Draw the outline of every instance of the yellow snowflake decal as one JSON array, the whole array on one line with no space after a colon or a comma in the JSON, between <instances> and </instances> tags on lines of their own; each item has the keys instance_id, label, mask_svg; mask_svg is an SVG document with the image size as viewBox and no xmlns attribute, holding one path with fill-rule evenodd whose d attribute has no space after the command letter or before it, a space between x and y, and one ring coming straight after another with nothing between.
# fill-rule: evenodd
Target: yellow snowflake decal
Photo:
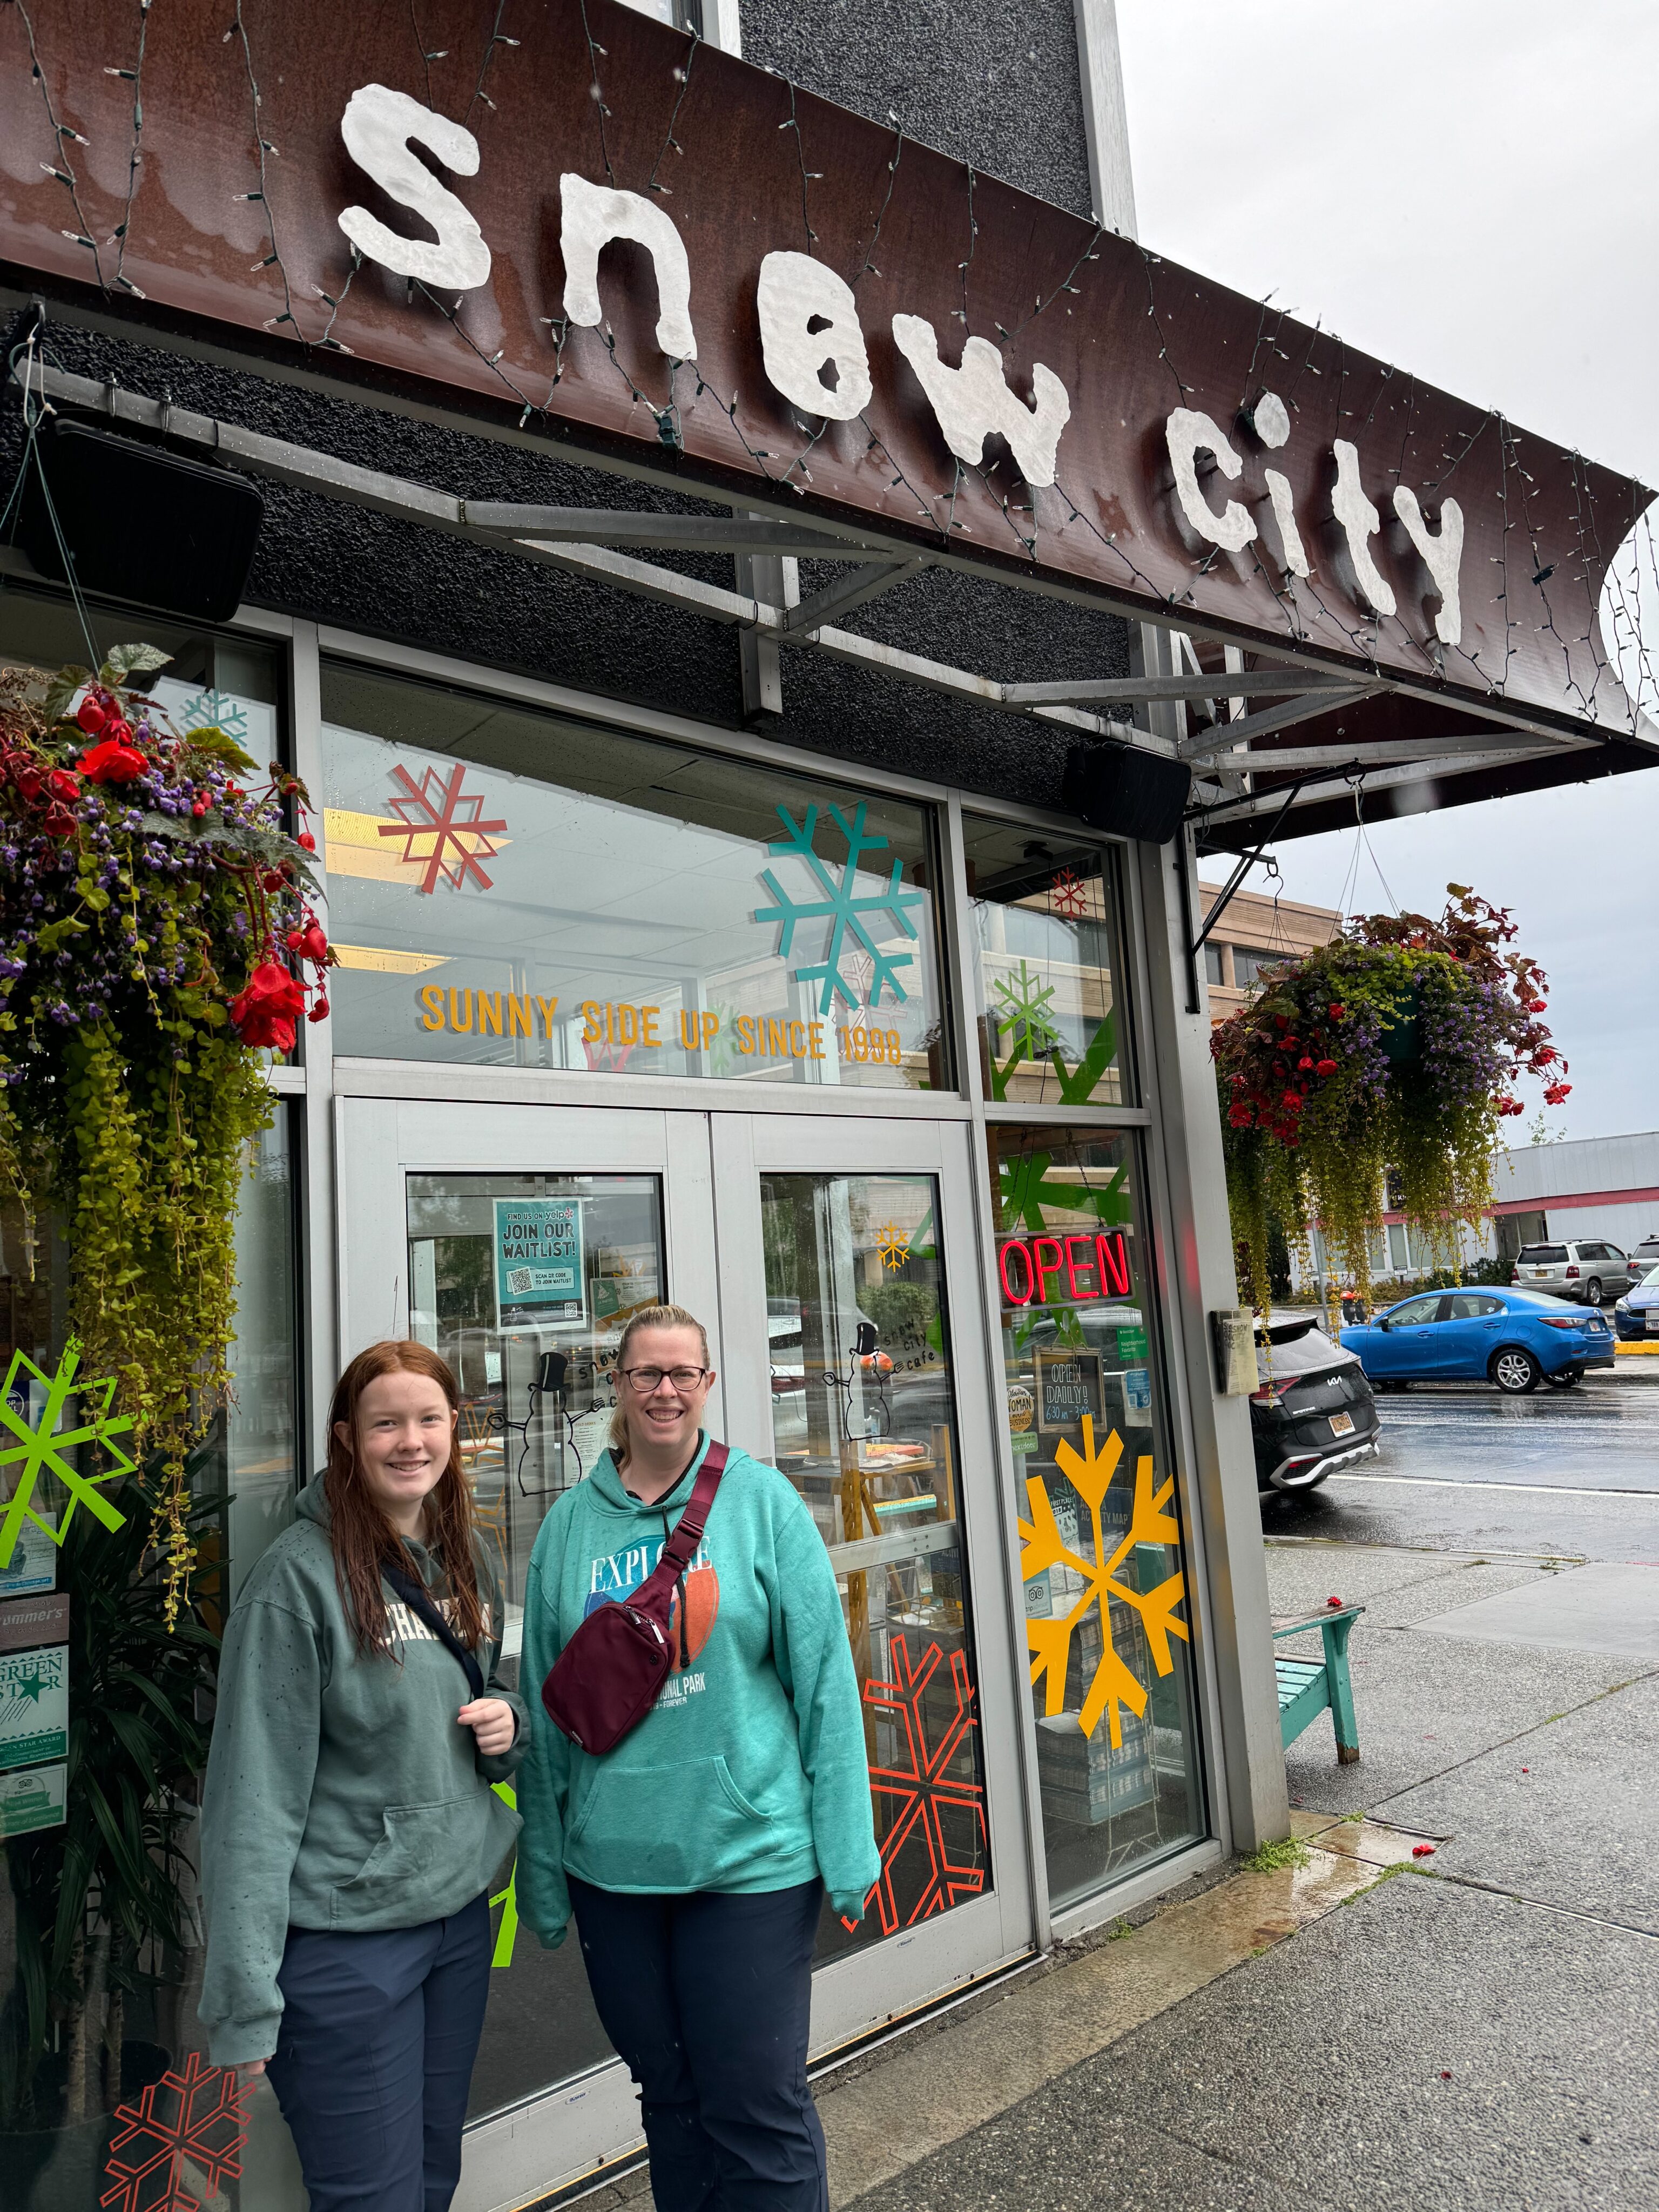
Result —
<instances>
[{"instance_id":1,"label":"yellow snowflake decal","mask_svg":"<svg viewBox=\"0 0 1659 2212\"><path fill-rule=\"evenodd\" d=\"M886 1270L896 1272L903 1264L909 1250L909 1237L908 1232L890 1221L876 1232L877 1247L884 1267Z\"/></svg>"},{"instance_id":2,"label":"yellow snowflake decal","mask_svg":"<svg viewBox=\"0 0 1659 2212\"><path fill-rule=\"evenodd\" d=\"M1046 1679L1046 1715L1062 1713L1072 1636L1094 1606L1099 1608L1103 1650L1079 1716L1083 1734L1091 1736L1103 1713L1109 1716L1111 1744L1121 1748L1121 1708L1139 1717L1146 1710L1147 1692L1112 1644L1111 1601L1130 1604L1139 1613L1158 1674L1167 1677L1174 1668L1169 1638L1189 1639L1188 1626L1175 1613L1184 1597L1184 1577L1179 1571L1145 1594L1115 1577L1138 1544L1175 1545L1180 1534L1171 1510L1173 1477L1155 1489L1152 1456L1144 1455L1136 1461L1130 1527L1109 1558L1103 1552L1102 1505L1125 1448L1115 1430L1097 1450L1092 1417L1083 1419L1083 1454L1065 1439L1056 1448L1057 1462L1091 1513L1093 1559L1069 1548L1062 1537L1042 1480L1033 1477L1026 1484L1031 1520L1020 1523L1022 1577L1026 1581L1058 1565L1071 1569L1084 1581L1083 1593L1062 1619L1027 1618L1033 1686Z\"/></svg>"}]
</instances>

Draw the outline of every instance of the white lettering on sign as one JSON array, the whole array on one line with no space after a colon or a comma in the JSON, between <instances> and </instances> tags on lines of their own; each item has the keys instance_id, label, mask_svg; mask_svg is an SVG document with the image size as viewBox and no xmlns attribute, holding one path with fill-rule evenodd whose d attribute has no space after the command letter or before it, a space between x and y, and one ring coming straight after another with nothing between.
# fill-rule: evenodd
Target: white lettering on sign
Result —
<instances>
[{"instance_id":1,"label":"white lettering on sign","mask_svg":"<svg viewBox=\"0 0 1659 2212\"><path fill-rule=\"evenodd\" d=\"M401 236L359 204L343 210L337 219L340 228L363 255L398 274L461 291L484 284L491 270L491 252L471 212L410 152L410 142L423 146L458 175L474 176L480 167L478 143L468 130L398 91L374 83L355 91L341 119L342 137L353 160L392 199L427 222L439 234L435 242Z\"/></svg>"},{"instance_id":2,"label":"white lettering on sign","mask_svg":"<svg viewBox=\"0 0 1659 2212\"><path fill-rule=\"evenodd\" d=\"M760 265L757 300L765 374L775 389L808 413L837 421L854 420L871 402L872 385L866 345L851 287L836 272L805 253L780 251L768 253ZM825 371L831 373L833 383L824 383Z\"/></svg>"},{"instance_id":3,"label":"white lettering on sign","mask_svg":"<svg viewBox=\"0 0 1659 2212\"><path fill-rule=\"evenodd\" d=\"M1395 511L1427 569L1442 605L1436 617L1436 634L1443 643L1455 647L1462 641L1460 572L1463 538L1463 517L1458 502L1449 496L1442 503L1439 533L1431 534L1414 490L1399 484L1392 495Z\"/></svg>"},{"instance_id":4,"label":"white lettering on sign","mask_svg":"<svg viewBox=\"0 0 1659 2212\"><path fill-rule=\"evenodd\" d=\"M1166 439L1178 502L1189 525L1200 538L1227 550L1238 551L1257 537L1256 526L1245 507L1231 500L1218 514L1208 504L1197 479L1196 456L1207 451L1227 481L1236 482L1243 472L1243 461L1218 426L1206 415L1182 406L1173 410L1166 421Z\"/></svg>"},{"instance_id":5,"label":"white lettering on sign","mask_svg":"<svg viewBox=\"0 0 1659 2212\"><path fill-rule=\"evenodd\" d=\"M603 321L598 284L599 257L605 244L624 239L643 246L652 258L658 291L659 315L655 333L658 347L672 359L696 359L696 343L690 318L689 261L681 236L667 213L635 193L593 185L574 173L561 175L562 210L561 246L566 273L563 301L566 315L576 325L592 328Z\"/></svg>"},{"instance_id":6,"label":"white lettering on sign","mask_svg":"<svg viewBox=\"0 0 1659 2212\"><path fill-rule=\"evenodd\" d=\"M1054 484L1058 441L1070 414L1070 398L1061 380L1040 362L1032 368L1033 402L1029 408L1008 387L1001 354L988 340L974 336L965 339L960 368L952 369L941 362L934 328L922 318L901 314L891 320L895 341L919 379L951 453L971 466L981 463L985 437L998 433L1005 438L1027 484L1039 488Z\"/></svg>"},{"instance_id":7,"label":"white lettering on sign","mask_svg":"<svg viewBox=\"0 0 1659 2212\"><path fill-rule=\"evenodd\" d=\"M1379 617L1394 616L1397 605L1395 592L1376 567L1368 543L1381 527L1381 516L1362 488L1357 448L1350 441L1338 440L1333 444L1338 474L1332 495L1333 513L1344 534L1351 576L1344 580L1361 599Z\"/></svg>"},{"instance_id":8,"label":"white lettering on sign","mask_svg":"<svg viewBox=\"0 0 1659 2212\"><path fill-rule=\"evenodd\" d=\"M1291 574L1304 580L1312 574L1295 515L1291 488L1282 471L1268 469L1263 471L1275 525L1280 541L1282 565ZM1279 396L1271 392L1263 394L1252 410L1251 421L1257 438L1268 450L1277 450L1287 443L1291 427L1288 410Z\"/></svg>"}]
</instances>

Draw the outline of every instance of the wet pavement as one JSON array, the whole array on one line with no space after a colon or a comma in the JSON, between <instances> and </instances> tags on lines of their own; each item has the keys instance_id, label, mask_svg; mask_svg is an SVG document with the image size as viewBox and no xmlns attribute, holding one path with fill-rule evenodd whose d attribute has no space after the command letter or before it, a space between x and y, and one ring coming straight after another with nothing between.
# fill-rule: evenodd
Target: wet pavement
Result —
<instances>
[{"instance_id":1,"label":"wet pavement","mask_svg":"<svg viewBox=\"0 0 1659 2212\"><path fill-rule=\"evenodd\" d=\"M1333 1595L1365 1607L1349 1647L1362 1759L1341 1766L1322 1715L1286 1754L1296 1832L1313 1854L1300 1874L1239 1875L1072 1959L1064 1956L896 2045L892 2064L854 2070L823 2096L834 2204L866 2212L1275 2212L1286 2204L1346 2212L1651 2212L1659 2203L1659 2130L1650 2080L1659 2019L1659 1856L1654 1851L1652 1747L1659 1732L1659 1374L1592 1376L1580 1390L1510 1401L1469 1386L1426 1386L1383 1398L1383 1455L1311 1494L1262 1502L1269 1586L1276 1613L1312 1613Z\"/></svg>"},{"instance_id":2,"label":"wet pavement","mask_svg":"<svg viewBox=\"0 0 1659 2212\"><path fill-rule=\"evenodd\" d=\"M1334 1475L1317 1491L1265 1499L1262 1526L1267 1537L1562 1556L1642 1563L1659 1562L1659 1375L1598 1372L1572 1391L1542 1390L1527 1398L1504 1398L1484 1385L1425 1384L1378 1397L1383 1441L1377 1459Z\"/></svg>"}]
</instances>

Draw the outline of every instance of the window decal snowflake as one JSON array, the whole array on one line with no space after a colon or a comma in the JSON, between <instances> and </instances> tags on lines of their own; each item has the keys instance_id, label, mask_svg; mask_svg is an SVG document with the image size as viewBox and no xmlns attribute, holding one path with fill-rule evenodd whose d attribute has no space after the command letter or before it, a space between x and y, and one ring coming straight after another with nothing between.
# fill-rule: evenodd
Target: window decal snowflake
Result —
<instances>
[{"instance_id":1,"label":"window decal snowflake","mask_svg":"<svg viewBox=\"0 0 1659 2212\"><path fill-rule=\"evenodd\" d=\"M884 1269L895 1273L903 1265L910 1249L910 1237L900 1226L890 1221L876 1232L877 1249Z\"/></svg>"},{"instance_id":2,"label":"window decal snowflake","mask_svg":"<svg viewBox=\"0 0 1659 2212\"><path fill-rule=\"evenodd\" d=\"M769 845L770 854L793 854L805 864L823 898L798 902L781 887L772 870L763 870L760 878L775 904L752 911L754 921L780 921L779 957L789 957L798 925L821 921L830 923L823 962L793 969L793 980L820 984L819 1012L830 1015L837 995L855 1011L863 1002L842 969L861 951L871 964L867 1005L878 1007L884 985L896 1004L908 998L896 970L915 962L911 953L888 953L876 942L864 917L884 913L903 936L915 940L919 934L906 909L924 902L923 891L902 889L902 860L895 856L886 884L878 893L860 896L856 879L862 856L887 848L886 837L866 834L866 802L860 801L849 821L838 806L830 805L829 816L846 843L847 855L839 880L812 848L820 811L814 802L799 825L781 803L775 810L789 835Z\"/></svg>"},{"instance_id":3,"label":"window decal snowflake","mask_svg":"<svg viewBox=\"0 0 1659 2212\"><path fill-rule=\"evenodd\" d=\"M1053 1154L1039 1150L1000 1164L999 1176L1003 1230L1012 1232L1020 1228L1036 1233L1049 1227L1043 1206L1094 1215L1103 1226L1127 1225L1131 1218L1130 1201L1121 1188L1127 1173L1127 1164L1118 1166L1103 1186L1050 1179Z\"/></svg>"},{"instance_id":4,"label":"window decal snowflake","mask_svg":"<svg viewBox=\"0 0 1659 2212\"><path fill-rule=\"evenodd\" d=\"M483 795L464 791L467 764L457 761L445 779L434 768L426 769L418 785L401 764L392 770L392 781L398 788L388 803L400 821L380 824L380 836L404 838L403 864L423 869L417 891L431 896L441 878L459 890L470 876L482 890L492 888L492 880L479 863L498 854L492 836L507 830L506 819L483 819Z\"/></svg>"},{"instance_id":5,"label":"window decal snowflake","mask_svg":"<svg viewBox=\"0 0 1659 2212\"><path fill-rule=\"evenodd\" d=\"M1184 1598L1184 1576L1179 1571L1145 1594L1116 1577L1138 1545L1175 1546L1180 1533L1172 1511L1173 1477L1155 1489L1152 1458L1144 1455L1136 1461L1129 1528L1108 1556L1103 1537L1102 1505L1125 1448L1115 1430L1097 1450L1092 1416L1083 1416L1083 1453L1063 1438L1054 1455L1067 1480L1089 1510L1092 1532L1092 1559L1065 1543L1043 1482L1034 1476L1026 1484L1031 1521L1020 1522L1022 1577L1027 1582L1059 1565L1071 1569L1083 1580L1082 1595L1061 1619L1027 1618L1033 1686L1046 1680L1045 1715L1051 1718L1063 1713L1072 1638L1094 1607L1098 1611L1103 1651L1079 1713L1079 1727L1091 1736L1104 1714L1114 1748L1122 1747L1122 1708L1143 1717L1149 1695L1114 1647L1111 1603L1130 1606L1139 1613L1157 1672L1165 1677L1174 1670L1170 1638L1189 1640L1189 1627L1174 1613Z\"/></svg>"},{"instance_id":6,"label":"window decal snowflake","mask_svg":"<svg viewBox=\"0 0 1659 2212\"><path fill-rule=\"evenodd\" d=\"M1056 987L1043 981L1039 972L1030 969L1022 956L1018 971L998 979L994 990L1003 1006L997 1018L998 1029L1009 1037L1014 1048L1014 1057L1038 1058L1060 1041L1050 1017Z\"/></svg>"},{"instance_id":7,"label":"window decal snowflake","mask_svg":"<svg viewBox=\"0 0 1659 2212\"><path fill-rule=\"evenodd\" d=\"M184 702L179 712L178 726L183 732L217 728L240 744L248 738L248 722L245 707L233 696L210 687Z\"/></svg>"},{"instance_id":8,"label":"window decal snowflake","mask_svg":"<svg viewBox=\"0 0 1659 2212\"><path fill-rule=\"evenodd\" d=\"M187 2053L182 2072L169 2071L141 2092L137 2104L117 2106L99 2203L104 2212L206 2212L206 2199L218 2200L225 2183L240 2178L247 2106L258 2085L251 2079L239 2087L235 2070L206 2065L198 2051Z\"/></svg>"},{"instance_id":9,"label":"window decal snowflake","mask_svg":"<svg viewBox=\"0 0 1659 2212\"><path fill-rule=\"evenodd\" d=\"M71 1337L61 1356L56 1373L49 1377L22 1352L14 1353L0 1396L0 1486L11 1468L9 1500L0 1518L0 1570L9 1565L26 1518L61 1546L77 1504L83 1504L108 1530L120 1528L127 1517L100 1492L100 1486L133 1471L136 1463L113 1439L133 1430L132 1416L108 1417L117 1379L76 1383L82 1346ZM43 1386L46 1395L38 1424L33 1427L14 1407L19 1376L25 1370ZM49 1473L68 1492L68 1501L54 1523L35 1507L36 1480ZM103 1447L117 1462L108 1472L86 1476L64 1455L89 1443ZM59 1429L70 1396L76 1389L87 1401L88 1418L72 1427Z\"/></svg>"},{"instance_id":10,"label":"window decal snowflake","mask_svg":"<svg viewBox=\"0 0 1659 2212\"><path fill-rule=\"evenodd\" d=\"M1086 890L1083 881L1073 868L1067 866L1058 871L1050 888L1053 912L1066 919L1080 919L1085 915L1086 905Z\"/></svg>"},{"instance_id":11,"label":"window decal snowflake","mask_svg":"<svg viewBox=\"0 0 1659 2212\"><path fill-rule=\"evenodd\" d=\"M930 1643L913 1668L904 1635L894 1635L890 1644L890 1680L870 1680L864 1686L864 1703L902 1723L902 1752L891 1767L870 1765L872 1796L893 1803L893 1816L880 1846L881 1870L865 1902L876 1906L883 1935L890 1935L982 1893L987 1877L985 1793L982 1783L950 1773L950 1767L978 1723L973 1710L976 1693L963 1650L951 1653L948 1672L956 1708L931 1747L922 1704L945 1656L938 1642ZM951 1813L967 1814L975 1839L967 1861L954 1855L943 1827L943 1815ZM897 1880L902 1854L915 1838L927 1853L913 1852L902 1861L905 1872L914 1866L921 1876L914 1898L900 1899ZM849 1930L860 1924L842 1919Z\"/></svg>"}]
</instances>

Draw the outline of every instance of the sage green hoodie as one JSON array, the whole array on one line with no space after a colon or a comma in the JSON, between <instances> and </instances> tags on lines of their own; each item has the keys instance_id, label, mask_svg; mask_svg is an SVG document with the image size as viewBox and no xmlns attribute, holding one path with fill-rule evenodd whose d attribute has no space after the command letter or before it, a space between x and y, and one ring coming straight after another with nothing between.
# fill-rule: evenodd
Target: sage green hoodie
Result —
<instances>
[{"instance_id":1,"label":"sage green hoodie","mask_svg":"<svg viewBox=\"0 0 1659 2212\"><path fill-rule=\"evenodd\" d=\"M568 1874L611 1892L769 1892L822 1877L836 1911L856 1921L878 1873L860 1692L833 1568L816 1523L782 1473L733 1449L672 1617L678 1664L648 1715L607 1754L582 1753L554 1726L539 1701L542 1682L579 1625L600 1603L628 1595L656 1565L708 1448L706 1437L678 1486L650 1506L630 1496L608 1451L589 1477L555 1501L537 1538L527 1573L521 1677L532 1708L531 1748L518 1784L523 1820L515 1886L519 1914L549 1948L562 1942L570 1913Z\"/></svg>"},{"instance_id":2,"label":"sage green hoodie","mask_svg":"<svg viewBox=\"0 0 1659 2212\"><path fill-rule=\"evenodd\" d=\"M514 1707L519 1728L508 1752L486 1759L455 1716L471 1695L459 1659L385 1587L393 1654L361 1656L338 1592L321 1474L301 1493L297 1521L273 1542L246 1579L226 1627L201 1823L202 1878L209 1932L200 2017L209 2029L210 2059L223 2066L267 2057L275 2050L283 2002L276 1984L289 1927L357 1932L414 1928L458 1911L487 1888L512 1850L519 1819L490 1786L516 1770L526 1735L524 1704L495 1680L503 1611L500 1580L483 1546L477 1553L487 1632L476 1654L489 1693ZM408 1544L413 1565L441 1603L442 1565L421 1543Z\"/></svg>"}]
</instances>

